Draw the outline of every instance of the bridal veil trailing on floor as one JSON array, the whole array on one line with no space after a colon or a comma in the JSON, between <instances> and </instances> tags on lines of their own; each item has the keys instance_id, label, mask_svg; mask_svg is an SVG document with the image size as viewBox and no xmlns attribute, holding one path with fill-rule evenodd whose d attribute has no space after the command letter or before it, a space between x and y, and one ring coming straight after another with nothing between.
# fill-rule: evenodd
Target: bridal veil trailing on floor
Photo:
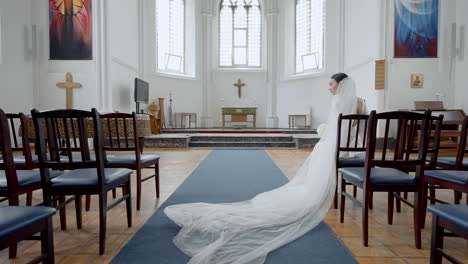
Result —
<instances>
[{"instance_id":1,"label":"bridal veil trailing on floor","mask_svg":"<svg viewBox=\"0 0 468 264\"><path fill-rule=\"evenodd\" d=\"M260 264L264 262L268 253L292 241L308 232L320 223L324 218L332 203L336 183L335 172L335 161L337 121L339 113L348 114L354 113L356 106L355 86L353 80L345 77L339 84L336 94L332 98L331 109L329 113L326 131L298 172L290 182L276 189L262 193L247 201L219 204L197 203L182 204L170 206L165 209L166 215L182 228L173 241L176 246L187 255L191 257L190 264Z\"/></svg>"}]
</instances>

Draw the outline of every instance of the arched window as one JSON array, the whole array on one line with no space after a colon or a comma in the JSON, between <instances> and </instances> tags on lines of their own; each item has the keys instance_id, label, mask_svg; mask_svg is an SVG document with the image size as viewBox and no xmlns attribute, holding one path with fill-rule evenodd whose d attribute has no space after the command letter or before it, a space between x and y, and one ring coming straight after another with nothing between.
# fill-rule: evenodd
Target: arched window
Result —
<instances>
[{"instance_id":1,"label":"arched window","mask_svg":"<svg viewBox=\"0 0 468 264\"><path fill-rule=\"evenodd\" d=\"M324 32L325 10L325 0L296 0L295 15L295 34L296 38L295 43L295 55L296 73L305 73L309 71L316 71L323 68L324 54Z\"/></svg>"},{"instance_id":2,"label":"arched window","mask_svg":"<svg viewBox=\"0 0 468 264\"><path fill-rule=\"evenodd\" d=\"M164 72L185 74L185 4L184 0L156 0L156 14L157 36L157 69Z\"/></svg>"},{"instance_id":3,"label":"arched window","mask_svg":"<svg viewBox=\"0 0 468 264\"><path fill-rule=\"evenodd\" d=\"M261 34L262 22L261 7L258 0L222 0L220 4L219 29L219 63L220 67L238 67L242 68L253 67L261 67Z\"/></svg>"}]
</instances>

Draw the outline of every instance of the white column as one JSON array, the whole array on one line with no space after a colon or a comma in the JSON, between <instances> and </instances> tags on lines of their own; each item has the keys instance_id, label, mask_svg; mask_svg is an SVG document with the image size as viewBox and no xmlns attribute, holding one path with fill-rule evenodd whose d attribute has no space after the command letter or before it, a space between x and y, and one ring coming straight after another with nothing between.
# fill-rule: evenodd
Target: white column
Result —
<instances>
[{"instance_id":1,"label":"white column","mask_svg":"<svg viewBox=\"0 0 468 264\"><path fill-rule=\"evenodd\" d=\"M209 128L214 126L214 120L212 108L212 52L213 54L212 45L212 12L207 9L202 10L203 20L203 75L202 106L202 110L201 123L202 127Z\"/></svg>"},{"instance_id":2,"label":"white column","mask_svg":"<svg viewBox=\"0 0 468 264\"><path fill-rule=\"evenodd\" d=\"M278 52L277 37L278 26L277 28L278 10L276 6L276 3L272 3L272 8L266 10L267 20L267 63L267 67L268 75L267 79L268 91L268 99L266 123L267 128L278 128L277 103L277 95L278 77L277 56Z\"/></svg>"},{"instance_id":3,"label":"white column","mask_svg":"<svg viewBox=\"0 0 468 264\"><path fill-rule=\"evenodd\" d=\"M96 60L98 65L97 83L98 91L99 110L105 112L112 111L112 91L109 86L108 65L109 67L109 50L107 45L108 41L108 32L109 30L108 25L107 4L107 0L101 1L96 1L97 5L97 11L98 15L97 24L98 22L97 29L98 33L97 35L98 51L96 56Z\"/></svg>"}]
</instances>

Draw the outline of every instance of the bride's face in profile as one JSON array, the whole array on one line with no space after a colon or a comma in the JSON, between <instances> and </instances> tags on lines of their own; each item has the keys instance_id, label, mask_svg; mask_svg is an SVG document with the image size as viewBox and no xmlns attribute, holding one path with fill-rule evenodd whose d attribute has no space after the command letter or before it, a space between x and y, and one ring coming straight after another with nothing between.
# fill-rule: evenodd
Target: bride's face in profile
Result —
<instances>
[{"instance_id":1,"label":"bride's face in profile","mask_svg":"<svg viewBox=\"0 0 468 264\"><path fill-rule=\"evenodd\" d=\"M338 82L336 80L332 79L329 82L329 90L332 95L335 95L337 91L338 86Z\"/></svg>"}]
</instances>

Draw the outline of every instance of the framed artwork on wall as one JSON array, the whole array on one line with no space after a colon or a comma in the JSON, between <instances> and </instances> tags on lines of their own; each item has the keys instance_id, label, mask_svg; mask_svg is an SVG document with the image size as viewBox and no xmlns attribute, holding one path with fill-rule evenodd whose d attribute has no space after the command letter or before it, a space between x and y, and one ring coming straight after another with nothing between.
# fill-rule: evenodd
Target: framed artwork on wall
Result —
<instances>
[{"instance_id":1,"label":"framed artwork on wall","mask_svg":"<svg viewBox=\"0 0 468 264\"><path fill-rule=\"evenodd\" d=\"M92 22L91 0L49 0L49 20L50 60L93 60Z\"/></svg>"},{"instance_id":2,"label":"framed artwork on wall","mask_svg":"<svg viewBox=\"0 0 468 264\"><path fill-rule=\"evenodd\" d=\"M423 88L424 79L424 75L422 74L412 74L411 77L411 88Z\"/></svg>"},{"instance_id":3,"label":"framed artwork on wall","mask_svg":"<svg viewBox=\"0 0 468 264\"><path fill-rule=\"evenodd\" d=\"M439 14L439 0L395 0L395 15L394 58L436 58L438 55L438 36Z\"/></svg>"}]
</instances>

